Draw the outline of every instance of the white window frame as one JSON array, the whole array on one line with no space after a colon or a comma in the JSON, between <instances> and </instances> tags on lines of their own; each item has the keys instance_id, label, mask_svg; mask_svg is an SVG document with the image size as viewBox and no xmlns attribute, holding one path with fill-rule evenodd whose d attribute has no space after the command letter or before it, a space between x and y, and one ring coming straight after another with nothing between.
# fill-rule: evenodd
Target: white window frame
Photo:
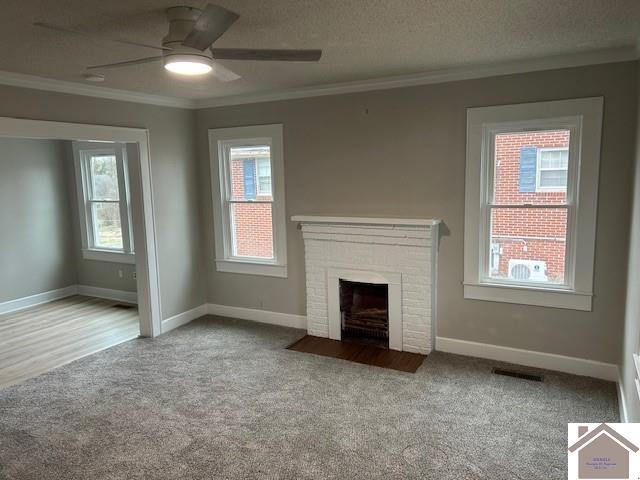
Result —
<instances>
[{"instance_id":1,"label":"white window frame","mask_svg":"<svg viewBox=\"0 0 640 480\"><path fill-rule=\"evenodd\" d=\"M90 260L120 263L135 264L129 181L126 152L126 145L118 143L84 142L73 142L73 149L76 177L79 218L81 226L82 254L85 260ZM90 158L96 155L112 155L116 156L119 196L119 205L123 245L122 249L100 247L95 245L95 229L89 196L90 186Z\"/></svg>"},{"instance_id":2,"label":"white window frame","mask_svg":"<svg viewBox=\"0 0 640 480\"><path fill-rule=\"evenodd\" d=\"M545 187L540 185L541 174L542 170L549 171L557 171L561 170L563 171L566 169L552 168L545 168L543 169L541 165L542 161L542 153L552 151L567 151L570 149L567 147L545 147L537 149L536 172L536 192L563 192L567 190L567 185L565 185L565 187ZM567 183L568 185L569 180L567 176ZM568 174L568 168L567 171Z\"/></svg>"},{"instance_id":3,"label":"white window frame","mask_svg":"<svg viewBox=\"0 0 640 480\"><path fill-rule=\"evenodd\" d=\"M215 262L217 271L280 277L287 278L286 225L284 179L283 126L279 124L264 125L208 130L209 138L215 248L216 255ZM272 190L272 224L274 247L274 259L269 259L233 256L232 240L233 230L229 213L230 209L230 182L227 174L224 148L233 144L245 146L252 145L270 145ZM258 180L256 172L256 184Z\"/></svg>"},{"instance_id":4,"label":"white window frame","mask_svg":"<svg viewBox=\"0 0 640 480\"><path fill-rule=\"evenodd\" d=\"M592 307L598 179L603 105L603 97L489 107L471 108L467 110L467 147L465 201L464 281L464 298L511 303L590 311ZM499 281L486 275L489 258L489 217L491 208L489 196L492 188L495 137L496 133L570 129L569 163L566 202L568 211L567 242L565 260L565 285L539 284L530 282ZM532 208L549 208L546 206L535 206ZM525 203L519 207L531 207Z\"/></svg>"}]
</instances>

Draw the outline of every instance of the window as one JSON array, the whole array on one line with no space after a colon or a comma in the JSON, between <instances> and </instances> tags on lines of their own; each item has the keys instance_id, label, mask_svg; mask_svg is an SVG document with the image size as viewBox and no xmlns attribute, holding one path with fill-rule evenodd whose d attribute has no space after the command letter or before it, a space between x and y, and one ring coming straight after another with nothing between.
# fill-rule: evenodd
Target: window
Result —
<instances>
[{"instance_id":1,"label":"window","mask_svg":"<svg viewBox=\"0 0 640 480\"><path fill-rule=\"evenodd\" d=\"M271 173L271 167L270 158L258 158L256 162L257 164L258 188L258 195L266 195L270 196L272 194ZM268 150L266 150L268 156Z\"/></svg>"},{"instance_id":2,"label":"window","mask_svg":"<svg viewBox=\"0 0 640 480\"><path fill-rule=\"evenodd\" d=\"M465 221L465 298L587 310L591 309L598 172L602 110L602 98L585 99L468 109Z\"/></svg>"},{"instance_id":3,"label":"window","mask_svg":"<svg viewBox=\"0 0 640 480\"><path fill-rule=\"evenodd\" d=\"M493 142L493 158L488 161L494 165L490 170L494 174L487 181L488 199L485 205L487 216L491 255L487 278L506 282L564 283L567 230L567 221L571 207L567 201L567 181L568 155L571 133L570 129L511 131L505 124L506 131L495 132L488 141Z\"/></svg>"},{"instance_id":4,"label":"window","mask_svg":"<svg viewBox=\"0 0 640 480\"><path fill-rule=\"evenodd\" d=\"M537 149L537 166L536 191L566 191L567 185L568 163L569 151L566 146L561 148L543 148Z\"/></svg>"},{"instance_id":5,"label":"window","mask_svg":"<svg viewBox=\"0 0 640 480\"><path fill-rule=\"evenodd\" d=\"M216 248L216 268L220 271L286 277L286 229L284 205L284 172L282 148L282 125L265 125L261 126L209 130L214 211L214 229Z\"/></svg>"},{"instance_id":6,"label":"window","mask_svg":"<svg viewBox=\"0 0 640 480\"><path fill-rule=\"evenodd\" d=\"M84 259L130 263L134 263L129 190L125 145L119 144L86 142L74 142L73 146L78 188L79 212L82 233L83 255Z\"/></svg>"}]
</instances>

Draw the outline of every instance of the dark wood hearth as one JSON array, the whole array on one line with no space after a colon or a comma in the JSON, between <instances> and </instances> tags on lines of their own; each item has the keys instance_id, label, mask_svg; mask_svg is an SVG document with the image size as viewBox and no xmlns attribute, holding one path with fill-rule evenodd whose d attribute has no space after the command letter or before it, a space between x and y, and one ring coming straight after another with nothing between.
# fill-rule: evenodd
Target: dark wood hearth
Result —
<instances>
[{"instance_id":1,"label":"dark wood hearth","mask_svg":"<svg viewBox=\"0 0 640 480\"><path fill-rule=\"evenodd\" d=\"M314 354L351 361L359 363L411 373L415 373L427 356L419 354L386 349L374 346L340 341L307 335L286 348L295 351Z\"/></svg>"}]
</instances>

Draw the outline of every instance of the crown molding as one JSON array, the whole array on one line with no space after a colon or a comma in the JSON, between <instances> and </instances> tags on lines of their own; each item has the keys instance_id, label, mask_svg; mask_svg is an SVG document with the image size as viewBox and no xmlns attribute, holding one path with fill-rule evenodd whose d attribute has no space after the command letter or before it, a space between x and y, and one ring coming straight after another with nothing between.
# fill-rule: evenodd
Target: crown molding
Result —
<instances>
[{"instance_id":1,"label":"crown molding","mask_svg":"<svg viewBox=\"0 0 640 480\"><path fill-rule=\"evenodd\" d=\"M193 100L182 98L141 93L125 90L85 84L5 71L0 71L0 85L4 85L115 100L169 107L191 109L197 109L294 99L399 88L530 72L637 60L640 56L640 40L637 45L597 50L586 52L491 64L437 70L405 75L383 77L360 81L346 82L281 90Z\"/></svg>"},{"instance_id":2,"label":"crown molding","mask_svg":"<svg viewBox=\"0 0 640 480\"><path fill-rule=\"evenodd\" d=\"M379 90L449 82L522 73L558 69L637 60L640 56L640 42L637 46L619 47L572 54L553 56L524 60L430 71L415 74L385 77L360 81L338 83L251 94L229 96L195 100L195 108L199 109L312 97Z\"/></svg>"},{"instance_id":3,"label":"crown molding","mask_svg":"<svg viewBox=\"0 0 640 480\"><path fill-rule=\"evenodd\" d=\"M192 100L165 96L141 93L126 90L83 84L76 82L65 81L25 74L3 71L0 70L0 85L4 85L63 93L100 98L169 107L193 109L196 106Z\"/></svg>"}]
</instances>

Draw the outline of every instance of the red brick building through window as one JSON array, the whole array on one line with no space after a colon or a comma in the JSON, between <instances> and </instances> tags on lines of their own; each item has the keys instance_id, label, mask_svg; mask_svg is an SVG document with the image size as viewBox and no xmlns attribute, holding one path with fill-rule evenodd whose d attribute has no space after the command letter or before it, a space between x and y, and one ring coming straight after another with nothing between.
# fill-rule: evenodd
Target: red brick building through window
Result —
<instances>
[{"instance_id":1,"label":"red brick building through window","mask_svg":"<svg viewBox=\"0 0 640 480\"><path fill-rule=\"evenodd\" d=\"M232 147L230 151L231 191L232 197L237 203L232 204L230 213L233 256L244 257L274 259L272 208L273 199L272 188L270 146L251 146L249 147Z\"/></svg>"},{"instance_id":2,"label":"red brick building through window","mask_svg":"<svg viewBox=\"0 0 640 480\"><path fill-rule=\"evenodd\" d=\"M493 195L490 224L489 277L499 279L565 283L565 261L567 222L567 210L563 208L542 208L546 205L565 204L567 196L568 157L570 132L566 130L507 133L495 135L495 153Z\"/></svg>"}]
</instances>

